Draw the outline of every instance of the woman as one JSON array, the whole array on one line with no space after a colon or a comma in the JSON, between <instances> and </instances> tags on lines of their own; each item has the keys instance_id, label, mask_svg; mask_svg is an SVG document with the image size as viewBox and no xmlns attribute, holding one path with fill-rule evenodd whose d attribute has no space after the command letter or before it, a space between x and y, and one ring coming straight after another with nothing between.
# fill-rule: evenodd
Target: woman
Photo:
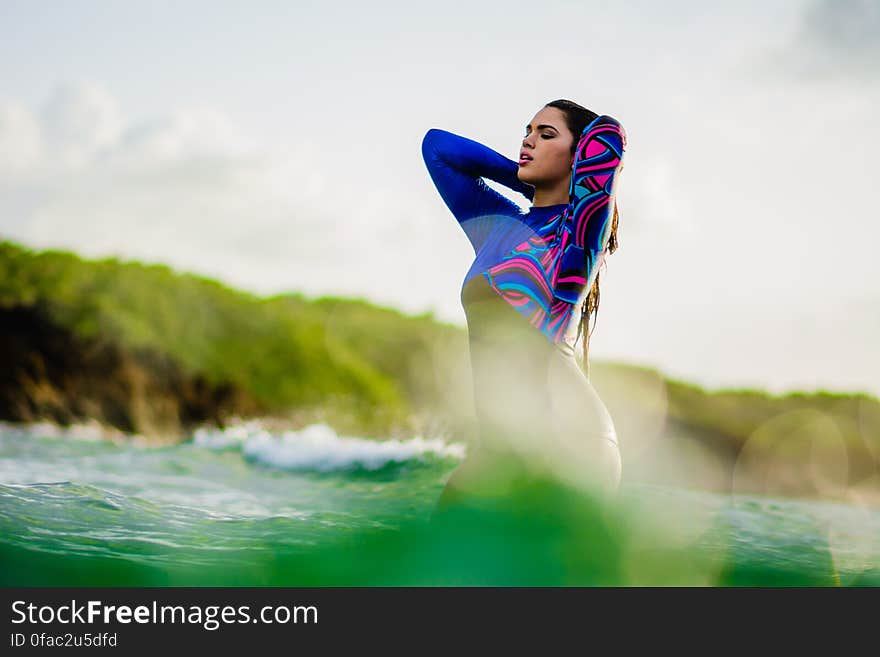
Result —
<instances>
[{"instance_id":1,"label":"woman","mask_svg":"<svg viewBox=\"0 0 880 657\"><path fill-rule=\"evenodd\" d=\"M441 498L440 507L467 493L502 494L531 476L554 476L598 494L615 492L622 467L612 419L587 377L588 331L584 331L583 372L577 363L574 347L589 316L598 306L598 272L606 254L616 249L617 212L614 196L625 147L625 132L614 118L598 115L568 100L555 100L544 106L526 126L518 164L474 141L443 130L430 129L423 139L422 150L428 171L439 192L472 243L476 257L465 278L461 298L467 318L475 404L480 430L478 443L451 476ZM525 195L533 203L528 213L486 185L482 178L493 180Z\"/></svg>"}]
</instances>

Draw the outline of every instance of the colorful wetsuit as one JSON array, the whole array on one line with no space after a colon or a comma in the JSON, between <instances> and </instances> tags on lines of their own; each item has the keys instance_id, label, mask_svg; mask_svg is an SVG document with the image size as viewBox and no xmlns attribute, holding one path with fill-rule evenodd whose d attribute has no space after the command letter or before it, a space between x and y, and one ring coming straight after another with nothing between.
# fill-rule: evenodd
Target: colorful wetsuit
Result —
<instances>
[{"instance_id":1,"label":"colorful wetsuit","mask_svg":"<svg viewBox=\"0 0 880 657\"><path fill-rule=\"evenodd\" d=\"M585 128L578 141L573 161L568 204L531 208L526 214L514 203L485 184L481 178L491 179L523 194L531 200L533 189L517 179L517 163L472 140L438 129L429 130L423 139L422 151L429 172L439 192L472 243L476 257L465 278L465 285L476 275L483 275L491 287L553 343L566 342L573 346L580 315L578 310L590 289L604 257L609 237L615 189L625 147L625 133L617 120L601 115Z\"/></svg>"},{"instance_id":2,"label":"colorful wetsuit","mask_svg":"<svg viewBox=\"0 0 880 657\"><path fill-rule=\"evenodd\" d=\"M574 337L581 314L576 311L592 285L608 241L616 178L622 159L625 136L618 122L604 115L591 123L579 138L573 163L569 203L530 209L525 213L514 203L485 184L482 178L492 179L532 199L533 188L517 180L518 164L474 141L443 130L430 129L423 139L422 150L428 171L442 197L472 243L476 255L462 285L461 300L467 317L475 406L480 426L479 442L450 480L445 498L455 478L481 463L512 454L517 461L531 464L549 456L576 470L596 466L604 474L620 467L616 435L610 415L574 358Z\"/></svg>"}]
</instances>

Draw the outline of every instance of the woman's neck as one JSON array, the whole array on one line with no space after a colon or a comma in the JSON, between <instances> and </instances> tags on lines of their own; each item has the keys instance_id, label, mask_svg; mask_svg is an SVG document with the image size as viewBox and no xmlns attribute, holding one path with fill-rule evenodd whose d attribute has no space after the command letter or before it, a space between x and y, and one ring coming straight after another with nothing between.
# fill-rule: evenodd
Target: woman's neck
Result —
<instances>
[{"instance_id":1,"label":"woman's neck","mask_svg":"<svg viewBox=\"0 0 880 657\"><path fill-rule=\"evenodd\" d=\"M570 179L562 179L551 187L536 187L533 197L532 202L533 207L540 207L569 203L569 195Z\"/></svg>"}]
</instances>

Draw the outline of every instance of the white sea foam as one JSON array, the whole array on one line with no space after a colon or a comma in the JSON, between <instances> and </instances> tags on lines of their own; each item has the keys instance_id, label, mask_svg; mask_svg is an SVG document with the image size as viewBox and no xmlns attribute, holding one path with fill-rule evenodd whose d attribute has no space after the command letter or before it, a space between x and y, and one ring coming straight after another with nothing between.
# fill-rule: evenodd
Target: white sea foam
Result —
<instances>
[{"instance_id":1,"label":"white sea foam","mask_svg":"<svg viewBox=\"0 0 880 657\"><path fill-rule=\"evenodd\" d=\"M194 433L193 442L198 446L218 450L240 448L245 457L255 462L288 470L326 472L359 468L377 470L389 464L421 459L429 454L460 459L464 458L464 445L416 436L408 440L390 440L380 441L354 437L341 437L329 426L322 423L310 425L298 431L289 431L273 434L254 421L222 430L200 429Z\"/></svg>"},{"instance_id":2,"label":"white sea foam","mask_svg":"<svg viewBox=\"0 0 880 657\"><path fill-rule=\"evenodd\" d=\"M219 429L206 427L197 429L193 434L193 443L197 446L215 450L223 450L242 446L247 439L260 435L270 435L259 422L255 420Z\"/></svg>"}]
</instances>

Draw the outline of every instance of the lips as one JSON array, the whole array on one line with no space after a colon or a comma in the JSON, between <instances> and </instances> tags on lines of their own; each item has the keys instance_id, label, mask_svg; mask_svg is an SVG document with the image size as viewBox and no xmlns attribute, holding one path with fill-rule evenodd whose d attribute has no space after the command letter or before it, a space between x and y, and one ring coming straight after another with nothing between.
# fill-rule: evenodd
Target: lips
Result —
<instances>
[{"instance_id":1,"label":"lips","mask_svg":"<svg viewBox=\"0 0 880 657\"><path fill-rule=\"evenodd\" d=\"M533 158L527 152L523 151L521 151L520 155L519 162L521 165L527 162L532 161Z\"/></svg>"}]
</instances>

